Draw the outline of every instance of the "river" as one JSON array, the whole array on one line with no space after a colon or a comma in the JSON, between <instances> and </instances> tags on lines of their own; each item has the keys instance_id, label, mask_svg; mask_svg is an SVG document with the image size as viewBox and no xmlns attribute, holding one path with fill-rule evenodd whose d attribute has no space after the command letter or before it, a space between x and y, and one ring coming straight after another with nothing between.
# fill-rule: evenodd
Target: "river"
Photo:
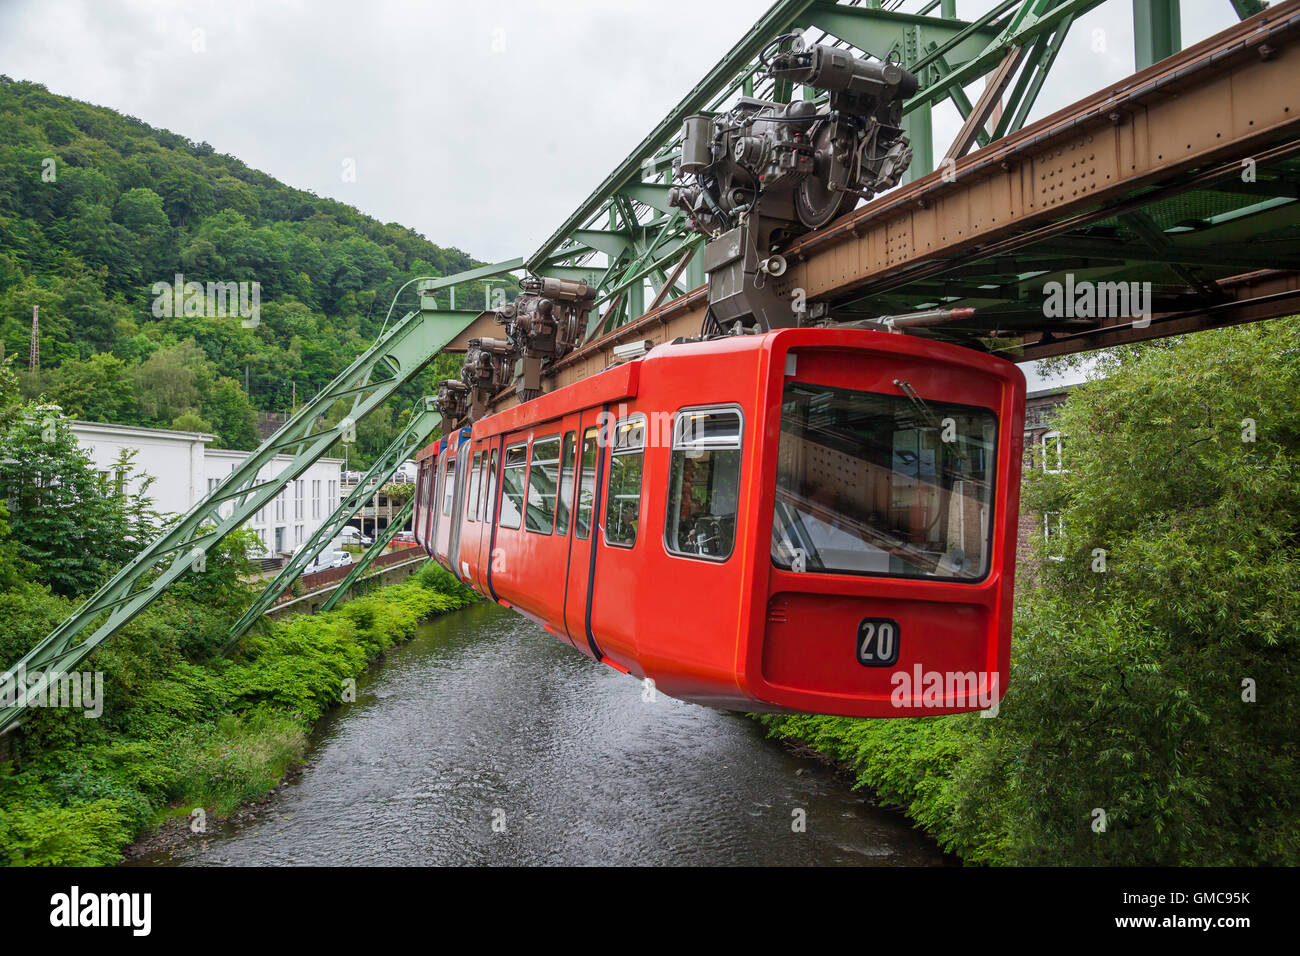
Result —
<instances>
[{"instance_id":1,"label":"river","mask_svg":"<svg viewBox=\"0 0 1300 956\"><path fill-rule=\"evenodd\" d=\"M317 724L303 774L276 792L264 810L245 822L216 824L179 847L133 861L158 865L434 865L459 864L942 865L951 860L896 812L873 807L828 767L792 754L751 719L656 696L646 701L642 683L586 658L514 613L485 603L423 624L414 639L393 649L358 681L357 700L332 710Z\"/></svg>"}]
</instances>

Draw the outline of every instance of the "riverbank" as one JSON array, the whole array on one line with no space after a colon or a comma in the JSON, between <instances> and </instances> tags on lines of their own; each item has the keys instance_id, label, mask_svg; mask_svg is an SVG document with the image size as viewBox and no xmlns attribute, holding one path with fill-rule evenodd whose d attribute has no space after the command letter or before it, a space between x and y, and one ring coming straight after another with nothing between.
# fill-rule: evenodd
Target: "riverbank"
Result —
<instances>
[{"instance_id":1,"label":"riverbank","mask_svg":"<svg viewBox=\"0 0 1300 956\"><path fill-rule=\"evenodd\" d=\"M277 788L264 803L130 863L141 866L589 866L940 866L953 864L897 810L880 810L866 795L852 792L836 769L765 736L762 726L744 716L647 694L642 683L593 662L518 613L486 601L420 625L414 638L393 648L358 680L356 702L331 709L314 728L302 772L292 784Z\"/></svg>"},{"instance_id":2,"label":"riverbank","mask_svg":"<svg viewBox=\"0 0 1300 956\"><path fill-rule=\"evenodd\" d=\"M0 769L0 862L10 865L104 865L119 862L127 845L158 827L189 830L192 810L201 809L209 820L225 818L272 791L302 762L311 728L326 709L351 697L357 677L392 645L411 637L420 621L474 604L475 595L432 564L410 579L357 598L329 613L274 623L245 639L235 659L187 660L181 646L196 624L159 614L102 649L92 663L103 670L109 688L104 716L94 721L64 710L34 713L14 761Z\"/></svg>"}]
</instances>

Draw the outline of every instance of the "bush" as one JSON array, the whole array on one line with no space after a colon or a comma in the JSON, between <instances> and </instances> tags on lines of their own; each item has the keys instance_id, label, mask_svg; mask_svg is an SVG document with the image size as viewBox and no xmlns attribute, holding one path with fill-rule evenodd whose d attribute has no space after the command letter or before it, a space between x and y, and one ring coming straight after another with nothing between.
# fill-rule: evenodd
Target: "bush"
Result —
<instances>
[{"instance_id":1,"label":"bush","mask_svg":"<svg viewBox=\"0 0 1300 956\"><path fill-rule=\"evenodd\" d=\"M311 723L341 698L345 679L357 677L379 653L412 635L421 619L469 605L476 597L447 574L421 573L400 584L373 592L325 615L295 617L269 626L245 640L236 661L208 656L217 634L223 636L242 607L238 601L208 601L208 589L221 587L226 572L209 562L210 581L196 580L186 592L172 592L92 655L89 666L104 673L104 716L90 721L64 710L35 711L17 739L18 761L0 767L0 862L11 864L96 865L116 862L124 844L164 813L167 803L187 810L201 806L219 817L272 788L305 752ZM66 613L67 603L32 585L22 591L0 592L0 622L9 636L2 647L15 660Z\"/></svg>"},{"instance_id":2,"label":"bush","mask_svg":"<svg viewBox=\"0 0 1300 956\"><path fill-rule=\"evenodd\" d=\"M1295 864L1300 861L1300 767L1293 742L1300 736L1300 667L1295 596L1300 588L1300 375L1299 320L1289 319L1122 350L1107 359L1104 376L1071 393L1057 424L1070 439L1067 474L1029 476L1023 507L1065 514L1061 562L1039 562L1035 587L1019 589L1010 685L996 720L970 716L871 722L826 718L767 718L773 734L804 738L854 767L860 783L877 788L968 861L1023 864ZM1104 833L1093 830L1099 809L1106 817ZM1105 572L1094 570L1104 550Z\"/></svg>"}]
</instances>

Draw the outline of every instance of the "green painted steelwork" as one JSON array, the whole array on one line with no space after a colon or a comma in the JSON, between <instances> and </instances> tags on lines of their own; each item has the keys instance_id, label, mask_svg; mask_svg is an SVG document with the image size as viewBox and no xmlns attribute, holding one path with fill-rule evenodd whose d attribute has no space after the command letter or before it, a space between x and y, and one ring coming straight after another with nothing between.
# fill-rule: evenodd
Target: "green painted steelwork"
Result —
<instances>
[{"instance_id":1,"label":"green painted steelwork","mask_svg":"<svg viewBox=\"0 0 1300 956\"><path fill-rule=\"evenodd\" d=\"M403 507L384 531L376 537L363 556L350 570L348 574L333 591L321 608L322 612L330 611L355 583L371 566L376 558L382 554L384 549L413 516L416 499L412 498Z\"/></svg>"},{"instance_id":2,"label":"green painted steelwork","mask_svg":"<svg viewBox=\"0 0 1300 956\"><path fill-rule=\"evenodd\" d=\"M1133 14L1135 58L1135 68L1140 71L1180 51L1181 29L1179 0L1132 0Z\"/></svg>"},{"instance_id":3,"label":"green painted steelwork","mask_svg":"<svg viewBox=\"0 0 1300 956\"><path fill-rule=\"evenodd\" d=\"M908 179L931 173L936 163L932 109L944 102L952 102L964 119L976 108L963 88L993 75L1009 56L1014 56L1004 98L983 103L985 115L974 121L972 145L979 147L1024 127L1073 23L1104 0L1001 0L973 21L958 20L954 0L933 0L914 12L902 11L897 0L779 0L765 14L524 263L535 274L584 281L597 288L599 308L589 320L589 335L635 320L648 305L647 286L654 291L654 302L674 298L704 283L703 258L695 255L672 288L664 289L668 270L687 250L691 229L667 204L673 160L679 149L682 120L690 114L723 112L740 96L783 99L809 92L780 89L760 75L758 53L782 33L799 32L811 40L882 58L893 54L920 79L920 89L905 106L904 123L915 153ZM1177 31L1164 31L1159 50L1176 51ZM1231 0L1240 14L1259 0ZM1134 0L1160 9L1176 0Z\"/></svg>"},{"instance_id":4,"label":"green painted steelwork","mask_svg":"<svg viewBox=\"0 0 1300 956\"><path fill-rule=\"evenodd\" d=\"M228 647L237 642L278 599L361 509L372 499L403 463L425 444L443 418L435 409L431 398L424 398L416 407L408 424L378 458L348 496L319 527L308 542L298 550L230 630Z\"/></svg>"},{"instance_id":5,"label":"green painted steelwork","mask_svg":"<svg viewBox=\"0 0 1300 956\"><path fill-rule=\"evenodd\" d=\"M268 504L284 488L351 431L357 421L392 397L399 387L415 375L479 313L438 312L428 306L439 291L518 268L517 260L447 277L421 280L421 307L386 328L374 344L258 448L207 497L169 527L0 678L0 684L16 687L15 699L0 711L0 733L19 722L30 701L39 698L56 675L72 670L106 640L154 602L174 582L189 571L203 569L209 551ZM291 455L291 462L265 481L258 477L265 471L274 471L280 454ZM324 424L336 408L347 413L336 425ZM28 677L18 687L17 674Z\"/></svg>"}]
</instances>

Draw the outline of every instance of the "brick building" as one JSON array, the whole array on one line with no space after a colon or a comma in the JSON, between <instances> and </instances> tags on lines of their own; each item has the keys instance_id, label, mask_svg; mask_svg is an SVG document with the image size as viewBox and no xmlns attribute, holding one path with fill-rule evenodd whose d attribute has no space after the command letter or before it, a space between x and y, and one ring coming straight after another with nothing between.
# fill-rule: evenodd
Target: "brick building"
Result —
<instances>
[{"instance_id":1,"label":"brick building","mask_svg":"<svg viewBox=\"0 0 1300 956\"><path fill-rule=\"evenodd\" d=\"M1058 472L1067 469L1066 437L1055 426L1056 413L1076 385L1059 385L1030 392L1027 396L1026 407L1023 469L1026 474L1032 470ZM1018 565L1027 566L1035 544L1040 541L1049 542L1060 531L1062 516L1058 513L1041 514L1029 511L1022 506L1019 520L1018 543Z\"/></svg>"}]
</instances>

